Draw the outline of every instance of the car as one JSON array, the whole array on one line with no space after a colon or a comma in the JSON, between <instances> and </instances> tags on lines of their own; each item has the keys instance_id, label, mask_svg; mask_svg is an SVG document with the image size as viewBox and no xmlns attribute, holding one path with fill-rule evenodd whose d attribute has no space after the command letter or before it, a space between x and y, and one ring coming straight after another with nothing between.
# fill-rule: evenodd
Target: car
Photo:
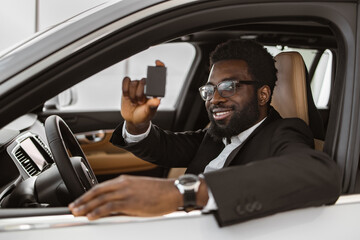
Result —
<instances>
[{"instance_id":1,"label":"car","mask_svg":"<svg viewBox=\"0 0 360 240\"><path fill-rule=\"evenodd\" d=\"M181 0L125 0L107 2L47 30L1 54L0 59L0 218L0 235L2 239L35 239L48 237L53 239L76 238L97 239L103 237L174 239L216 239L221 238L290 239L359 239L357 224L360 220L359 135L360 70L357 66L360 60L359 0L307 1L277 1L271 0L237 1L233 0L211 1ZM212 214L206 214L199 211L178 212L158 217L113 216L91 222L83 217L72 217L66 205L97 183L124 174L158 177L176 176L177 169L167 169L150 164L121 149L112 146L109 142L112 131L122 120L120 112L121 79L126 75L136 78L144 77L147 64L152 66L157 58L164 61L168 69L166 94L153 122L162 128L174 131L196 130L206 127L209 121L197 88L206 82L209 71L208 55L217 44L230 39L254 39L263 44L274 54L289 50L301 53L308 71L308 79L317 111L321 117L326 134L322 137L323 145L319 151L324 151L338 164L342 175L342 195L334 205L293 210L220 228Z\"/></svg>"}]
</instances>

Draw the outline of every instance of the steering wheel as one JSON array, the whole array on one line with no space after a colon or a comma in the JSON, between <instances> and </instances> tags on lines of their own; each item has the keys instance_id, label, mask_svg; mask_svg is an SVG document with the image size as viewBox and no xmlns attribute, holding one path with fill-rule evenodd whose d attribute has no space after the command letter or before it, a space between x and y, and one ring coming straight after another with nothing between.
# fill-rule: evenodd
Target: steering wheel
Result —
<instances>
[{"instance_id":1,"label":"steering wheel","mask_svg":"<svg viewBox=\"0 0 360 240\"><path fill-rule=\"evenodd\" d=\"M80 196L88 190L94 185L98 183L95 175L86 157L74 135L63 119L56 115L52 115L47 118L45 122L45 128L47 140L55 162L62 178L68 190L74 199Z\"/></svg>"}]
</instances>

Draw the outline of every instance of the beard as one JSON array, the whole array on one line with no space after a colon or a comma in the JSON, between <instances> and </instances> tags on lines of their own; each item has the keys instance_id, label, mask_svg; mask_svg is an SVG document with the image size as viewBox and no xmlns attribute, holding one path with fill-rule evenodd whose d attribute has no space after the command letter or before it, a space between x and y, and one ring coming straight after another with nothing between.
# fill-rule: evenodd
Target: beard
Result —
<instances>
[{"instance_id":1,"label":"beard","mask_svg":"<svg viewBox=\"0 0 360 240\"><path fill-rule=\"evenodd\" d=\"M224 137L229 139L233 136L237 135L254 125L258 121L260 113L258 108L257 97L255 94L254 96L246 106L242 109L236 109L236 105L232 107L234 112L227 125L224 121L215 121L211 112L209 109L207 110L209 118L211 123L208 132L212 138L216 141L221 141ZM217 106L221 108L221 105Z\"/></svg>"}]
</instances>

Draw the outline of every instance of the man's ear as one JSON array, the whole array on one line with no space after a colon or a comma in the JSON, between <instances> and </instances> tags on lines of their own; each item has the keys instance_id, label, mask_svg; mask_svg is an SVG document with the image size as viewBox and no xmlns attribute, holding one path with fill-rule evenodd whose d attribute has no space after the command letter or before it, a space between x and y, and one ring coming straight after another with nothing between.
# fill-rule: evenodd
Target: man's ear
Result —
<instances>
[{"instance_id":1,"label":"man's ear","mask_svg":"<svg viewBox=\"0 0 360 240\"><path fill-rule=\"evenodd\" d=\"M261 106L267 105L268 101L270 100L271 92L270 87L267 85L263 85L263 86L259 88L257 92L258 100L258 104Z\"/></svg>"}]
</instances>

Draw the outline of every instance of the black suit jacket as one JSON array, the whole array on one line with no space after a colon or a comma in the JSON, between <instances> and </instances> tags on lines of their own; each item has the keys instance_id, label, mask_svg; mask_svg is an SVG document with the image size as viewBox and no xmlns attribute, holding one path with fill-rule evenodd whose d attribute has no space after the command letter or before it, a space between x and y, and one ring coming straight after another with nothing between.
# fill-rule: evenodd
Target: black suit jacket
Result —
<instances>
[{"instance_id":1,"label":"black suit jacket","mask_svg":"<svg viewBox=\"0 0 360 240\"><path fill-rule=\"evenodd\" d=\"M275 110L271 109L267 118L245 141L242 145L231 153L225 164L224 169L204 174L206 183L212 192L218 207L215 215L220 226L224 226L251 219L268 215L279 212L302 207L315 206L334 203L341 192L341 182L339 169L329 156L322 152L313 149L314 145L312 134L307 125L302 120L295 118L283 120ZM122 125L115 130L111 140L113 144L126 149L142 159L166 167L187 167L187 172L197 174L202 173L209 162L218 156L224 147L223 143L214 141L204 129L194 132L173 133L153 126L147 138L135 144L126 144L121 134Z\"/></svg>"}]
</instances>

